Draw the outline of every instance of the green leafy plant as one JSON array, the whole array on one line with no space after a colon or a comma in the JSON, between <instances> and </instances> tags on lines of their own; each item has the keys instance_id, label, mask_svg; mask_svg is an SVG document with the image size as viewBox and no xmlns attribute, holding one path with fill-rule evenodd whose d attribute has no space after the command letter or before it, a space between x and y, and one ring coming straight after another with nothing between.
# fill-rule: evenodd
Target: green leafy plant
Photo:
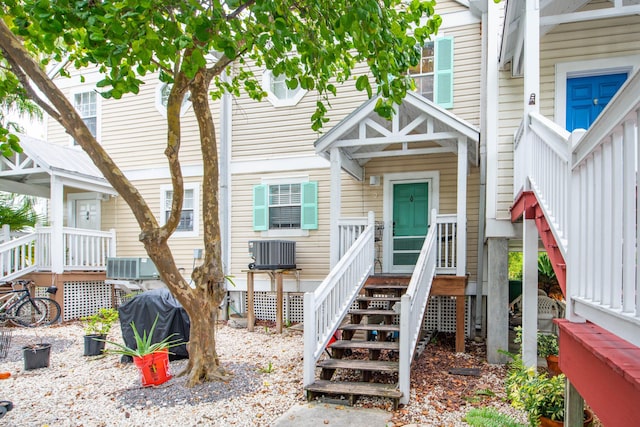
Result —
<instances>
[{"instance_id":1,"label":"green leafy plant","mask_svg":"<svg viewBox=\"0 0 640 427\"><path fill-rule=\"evenodd\" d=\"M274 370L275 369L271 361L269 361L267 365L263 367L259 368L259 370L261 373L268 374L272 373Z\"/></svg>"},{"instance_id":2,"label":"green leafy plant","mask_svg":"<svg viewBox=\"0 0 640 427\"><path fill-rule=\"evenodd\" d=\"M146 355L161 351L184 344L184 342L180 339L171 339L175 334L171 334L160 341L155 343L152 342L154 332L158 319L158 315L157 315L148 334L146 330L144 330L141 336L135 326L134 322L130 323L134 336L136 347L132 348L120 343L105 340L105 341L117 347L114 349L108 349L104 351L107 353L124 355L134 357L142 357Z\"/></svg>"},{"instance_id":3,"label":"green leafy plant","mask_svg":"<svg viewBox=\"0 0 640 427\"><path fill-rule=\"evenodd\" d=\"M526 427L525 425L517 422L513 417L499 412L495 409L490 407L483 407L479 408L473 408L464 417L463 421L474 427Z\"/></svg>"},{"instance_id":4,"label":"green leafy plant","mask_svg":"<svg viewBox=\"0 0 640 427\"><path fill-rule=\"evenodd\" d=\"M540 416L542 416L558 421L564 420L564 406L565 376L561 374L550 378L546 373L539 373L533 368L525 367L521 356L507 353L512 359L509 364L509 368L505 382L507 397L515 408L527 411L530 426L534 427L538 425Z\"/></svg>"},{"instance_id":5,"label":"green leafy plant","mask_svg":"<svg viewBox=\"0 0 640 427\"><path fill-rule=\"evenodd\" d=\"M538 331L537 334L537 356L545 358L550 355L559 355L558 337L554 334L545 333ZM513 329L517 333L514 339L514 343L522 344L522 328L523 327L519 326Z\"/></svg>"},{"instance_id":6,"label":"green leafy plant","mask_svg":"<svg viewBox=\"0 0 640 427\"><path fill-rule=\"evenodd\" d=\"M118 311L113 308L100 308L97 313L82 318L85 335L107 335L109 332L114 322L118 320Z\"/></svg>"},{"instance_id":7,"label":"green leafy plant","mask_svg":"<svg viewBox=\"0 0 640 427\"><path fill-rule=\"evenodd\" d=\"M547 357L551 355L558 355L559 351L558 341L558 337L554 334L550 334L538 332L537 337L537 353L539 357Z\"/></svg>"}]
</instances>

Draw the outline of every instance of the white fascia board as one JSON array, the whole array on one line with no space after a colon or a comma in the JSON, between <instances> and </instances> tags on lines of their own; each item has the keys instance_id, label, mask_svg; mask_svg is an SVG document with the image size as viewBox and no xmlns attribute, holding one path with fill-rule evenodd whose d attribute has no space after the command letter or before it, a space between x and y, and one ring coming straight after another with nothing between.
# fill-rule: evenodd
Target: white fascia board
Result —
<instances>
[{"instance_id":1,"label":"white fascia board","mask_svg":"<svg viewBox=\"0 0 640 427\"><path fill-rule=\"evenodd\" d=\"M325 159L316 155L312 156L290 157L285 158L252 160L242 161L232 161L230 167L230 174L258 173L262 172L304 170L317 169L329 169L329 162ZM123 172L130 181L136 181L156 179L169 179L171 176L168 168L147 168L149 169L128 170ZM182 167L183 178L199 177L203 176L203 165L191 165Z\"/></svg>"},{"instance_id":2,"label":"white fascia board","mask_svg":"<svg viewBox=\"0 0 640 427\"><path fill-rule=\"evenodd\" d=\"M231 174L243 174L260 172L283 171L305 170L316 169L329 169L330 164L324 157L315 156L292 157L269 159L265 159L242 161L232 161L230 169Z\"/></svg>"}]
</instances>

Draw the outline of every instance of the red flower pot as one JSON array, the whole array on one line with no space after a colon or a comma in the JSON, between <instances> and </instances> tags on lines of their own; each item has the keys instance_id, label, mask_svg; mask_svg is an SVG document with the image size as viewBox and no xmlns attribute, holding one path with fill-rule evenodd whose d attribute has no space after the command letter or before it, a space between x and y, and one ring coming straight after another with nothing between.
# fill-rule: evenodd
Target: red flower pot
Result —
<instances>
[{"instance_id":1,"label":"red flower pot","mask_svg":"<svg viewBox=\"0 0 640 427\"><path fill-rule=\"evenodd\" d=\"M170 370L168 354L168 350L167 349L140 357L133 357L133 362L139 370L143 387L156 386L168 381L172 376Z\"/></svg>"}]
</instances>

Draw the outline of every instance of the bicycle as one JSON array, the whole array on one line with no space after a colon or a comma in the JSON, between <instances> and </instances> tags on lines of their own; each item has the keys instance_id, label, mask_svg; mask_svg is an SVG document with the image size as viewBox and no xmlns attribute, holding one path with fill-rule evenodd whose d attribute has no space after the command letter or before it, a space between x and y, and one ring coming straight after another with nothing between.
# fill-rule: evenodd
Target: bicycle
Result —
<instances>
[{"instance_id":1,"label":"bicycle","mask_svg":"<svg viewBox=\"0 0 640 427\"><path fill-rule=\"evenodd\" d=\"M32 327L49 325L58 321L60 317L61 311L60 305L53 299L45 297L36 297L32 296L29 287L34 285L33 280L18 280L10 282L4 282L3 285L10 285L12 290L0 290L0 301L4 301L0 307L0 322L3 323L10 321L18 326ZM55 285L47 288L46 292L53 295L58 291ZM22 286L21 290L18 286Z\"/></svg>"}]
</instances>

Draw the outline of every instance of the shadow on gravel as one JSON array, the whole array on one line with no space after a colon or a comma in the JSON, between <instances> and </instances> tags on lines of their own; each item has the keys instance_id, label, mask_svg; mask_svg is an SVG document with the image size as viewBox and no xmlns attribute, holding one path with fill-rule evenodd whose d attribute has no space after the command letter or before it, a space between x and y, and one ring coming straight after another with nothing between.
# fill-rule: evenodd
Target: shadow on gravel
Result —
<instances>
[{"instance_id":1,"label":"shadow on gravel","mask_svg":"<svg viewBox=\"0 0 640 427\"><path fill-rule=\"evenodd\" d=\"M179 405L194 405L222 400L255 392L261 387L263 380L255 365L243 363L222 363L223 368L232 373L231 379L226 382L217 381L203 383L191 388L185 386L187 379L186 375L179 377L175 376L167 382L156 387L141 387L138 379L134 387L114 392L115 398L121 402L121 406L128 407L144 407L148 406L171 407ZM186 365L187 360L171 361L171 370L174 375L180 374Z\"/></svg>"}]
</instances>

